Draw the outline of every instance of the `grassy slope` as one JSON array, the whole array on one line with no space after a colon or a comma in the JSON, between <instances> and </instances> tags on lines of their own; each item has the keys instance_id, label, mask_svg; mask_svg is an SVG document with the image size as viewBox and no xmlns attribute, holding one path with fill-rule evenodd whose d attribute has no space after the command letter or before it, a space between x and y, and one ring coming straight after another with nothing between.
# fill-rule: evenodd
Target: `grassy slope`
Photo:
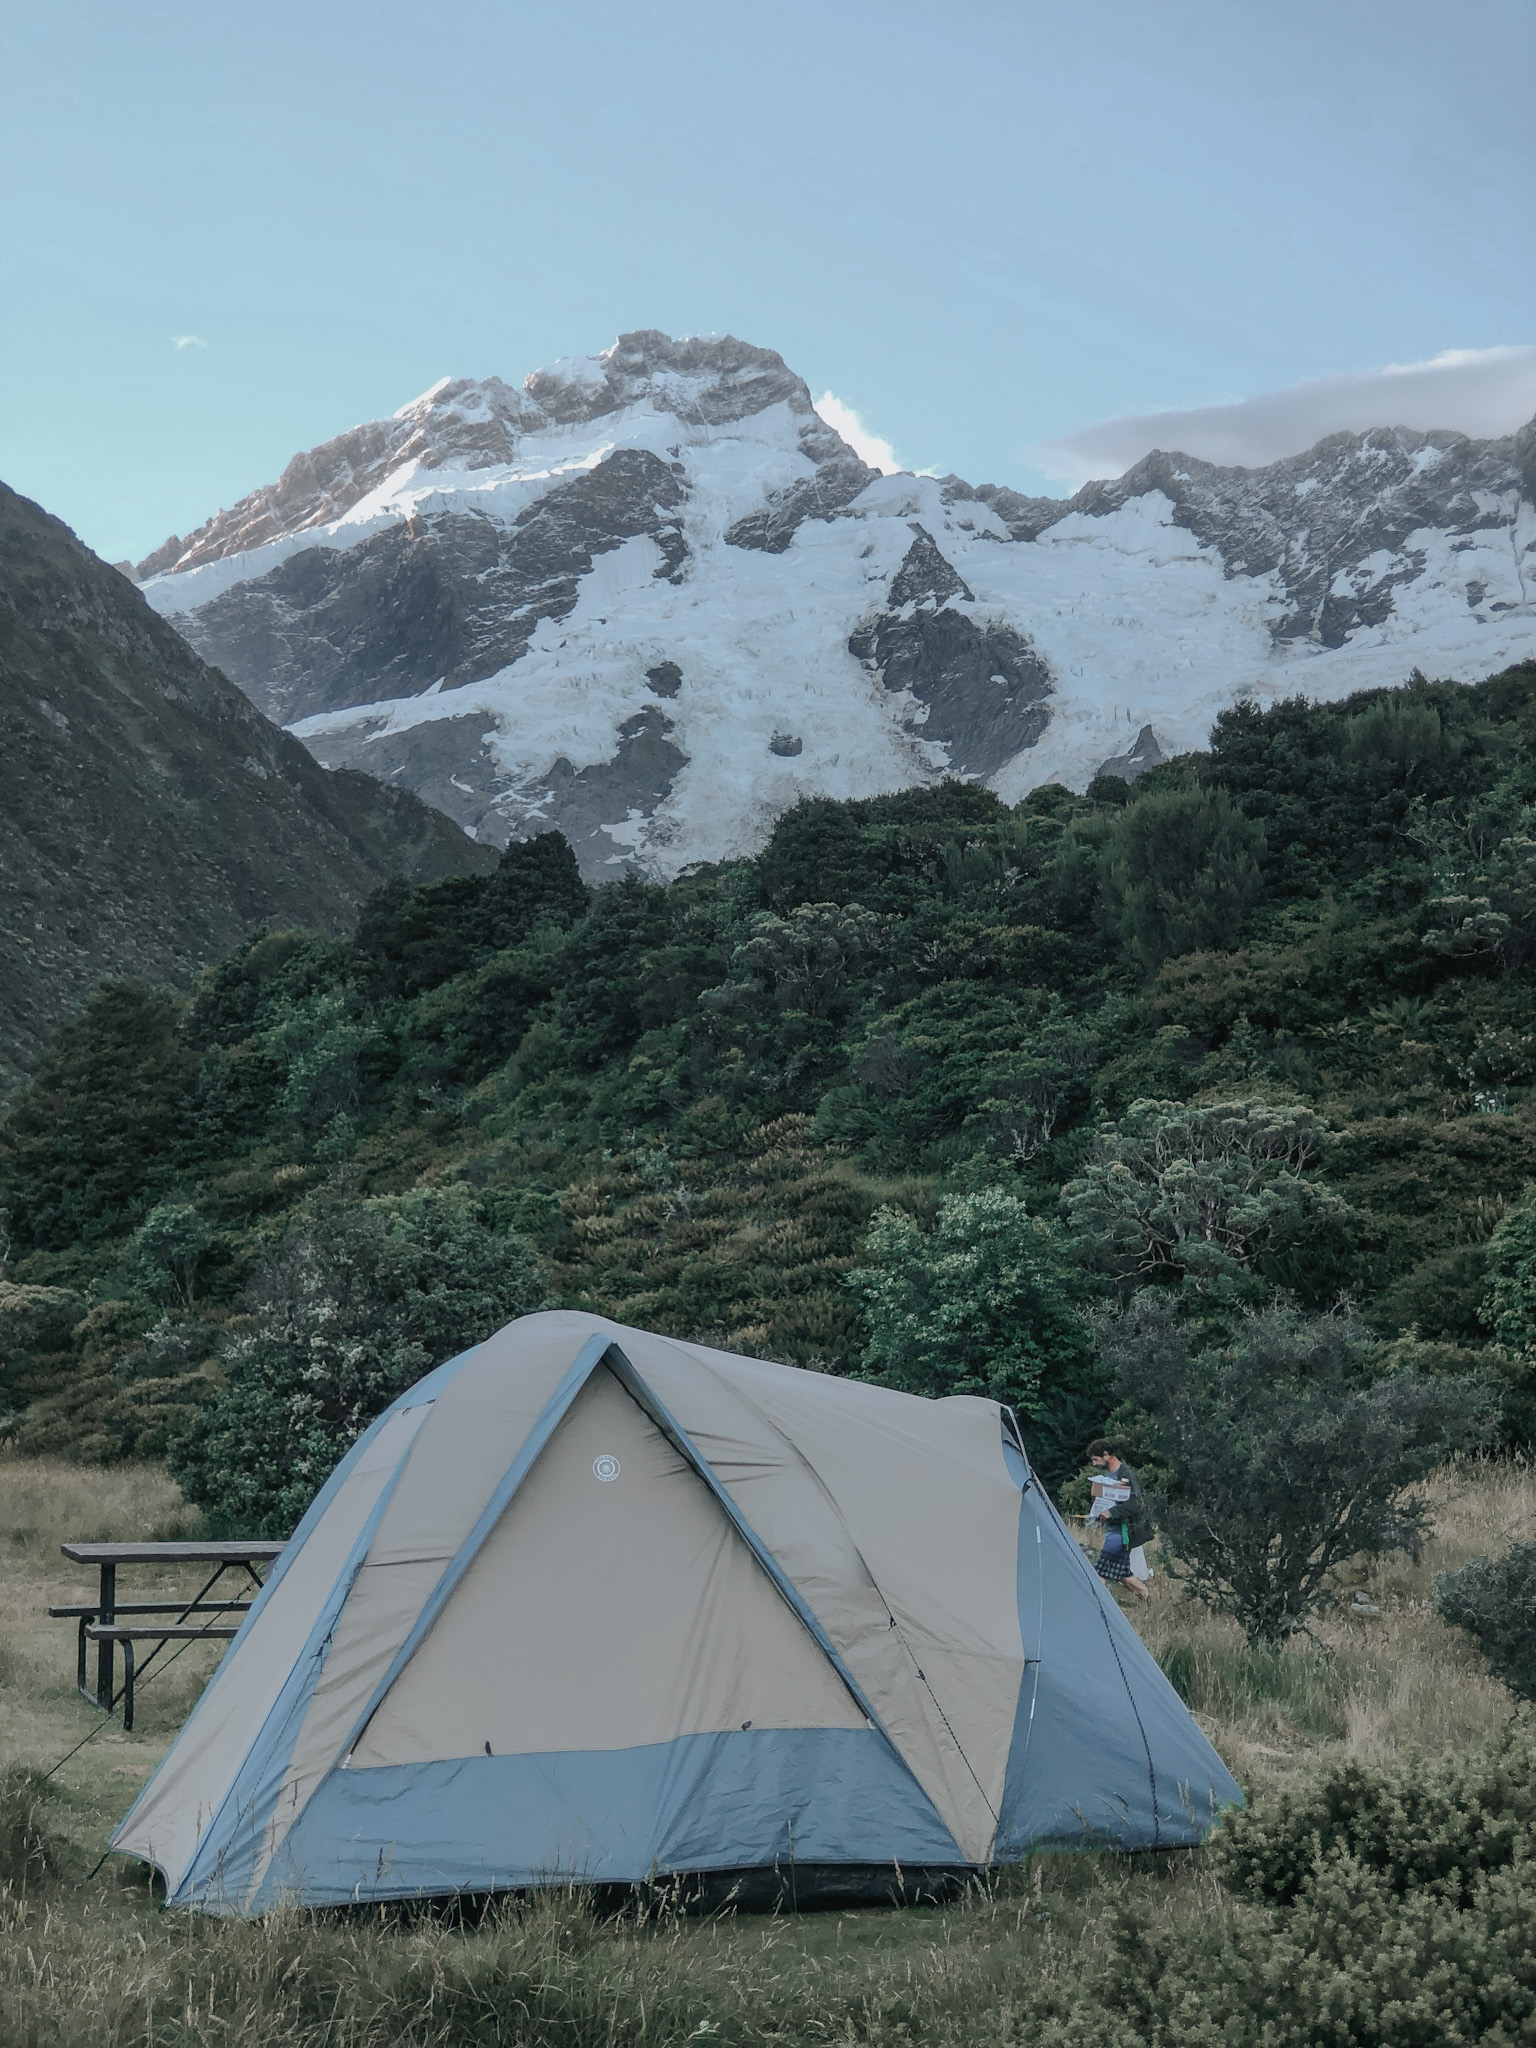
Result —
<instances>
[{"instance_id":1,"label":"grassy slope","mask_svg":"<svg viewBox=\"0 0 1536 2048\"><path fill-rule=\"evenodd\" d=\"M144 1692L138 1728L127 1738L74 1695L71 1625L42 1618L45 1605L81 1594L84 1575L58 1555L62 1539L178 1533L188 1514L162 1471L141 1465L94 1473L61 1461L6 1459L0 1475L0 1764L50 1765L98 1724L103 1730L58 1772L45 1823L60 1839L56 1874L0 1884L0 2041L63 2048L187 2048L238 2041L243 2048L380 2048L404 2044L778 2043L1084 2044L1103 2037L1104 2007L1071 2011L1083 1985L1139 1963L1147 1942L1260 1938L1263 1923L1215 1884L1200 1853L1157 1859L1049 1857L1004 1875L993 1893L950 1908L618 1926L596 1922L582 1900L555 1896L465 1930L435 1920L278 1916L255 1928L160 1914L138 1872L115 1864L87 1877L109 1832L185 1716L217 1653L199 1647ZM1463 1468L1434 1481L1439 1530L1420 1560L1385 1563L1368 1588L1380 1614L1327 1617L1318 1640L1268 1663L1248 1657L1233 1632L1158 1577L1152 1609L1135 1617L1154 1648L1178 1669L1206 1727L1252 1796L1264 1800L1329 1760L1465 1746L1508 1723L1509 1700L1426 1605L1434 1574L1526 1532L1536 1516L1536 1473L1500 1463Z\"/></svg>"}]
</instances>

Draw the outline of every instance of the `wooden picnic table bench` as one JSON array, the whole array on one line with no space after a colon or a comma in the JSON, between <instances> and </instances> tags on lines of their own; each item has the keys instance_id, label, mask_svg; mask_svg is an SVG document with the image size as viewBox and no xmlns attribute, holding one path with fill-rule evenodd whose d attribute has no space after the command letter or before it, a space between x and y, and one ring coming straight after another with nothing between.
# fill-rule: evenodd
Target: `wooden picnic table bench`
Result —
<instances>
[{"instance_id":1,"label":"wooden picnic table bench","mask_svg":"<svg viewBox=\"0 0 1536 2048\"><path fill-rule=\"evenodd\" d=\"M99 1567L101 1592L97 1601L49 1607L50 1616L78 1620L77 1685L81 1695L109 1713L122 1699L125 1731L132 1731L135 1672L134 1642L153 1641L156 1646L136 1667L139 1678L167 1641L229 1639L240 1624L223 1617L243 1617L253 1603L250 1598L214 1599L207 1597L227 1570L242 1571L259 1592L263 1581L258 1567L277 1559L284 1547L282 1542L235 1539L217 1542L65 1543L61 1551L72 1561ZM191 1600L117 1602L117 1570L120 1565L206 1563L215 1566L211 1575ZM95 1692L87 1686L87 1642L98 1646ZM124 1662L124 1683L120 1694L115 1685L115 1652L120 1644ZM170 1620L150 1621L149 1616L169 1616Z\"/></svg>"}]
</instances>

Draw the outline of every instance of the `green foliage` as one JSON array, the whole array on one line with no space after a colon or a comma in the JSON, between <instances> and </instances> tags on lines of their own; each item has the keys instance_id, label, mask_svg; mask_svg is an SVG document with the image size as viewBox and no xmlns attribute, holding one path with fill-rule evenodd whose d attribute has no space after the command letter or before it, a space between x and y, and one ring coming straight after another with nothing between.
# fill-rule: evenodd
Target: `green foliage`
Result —
<instances>
[{"instance_id":1,"label":"green foliage","mask_svg":"<svg viewBox=\"0 0 1536 2048\"><path fill-rule=\"evenodd\" d=\"M1480 1557L1435 1581L1435 1608L1445 1620L1467 1631L1478 1642L1492 1669L1518 1700L1536 1701L1536 1542L1518 1540L1500 1558Z\"/></svg>"},{"instance_id":2,"label":"green foliage","mask_svg":"<svg viewBox=\"0 0 1536 2048\"><path fill-rule=\"evenodd\" d=\"M806 902L858 903L875 910L905 909L941 869L945 847L968 843L1006 822L1008 813L993 793L980 785L949 780L936 787L847 803L805 797L780 817L756 866L763 903L780 913Z\"/></svg>"},{"instance_id":3,"label":"green foliage","mask_svg":"<svg viewBox=\"0 0 1536 2048\"><path fill-rule=\"evenodd\" d=\"M811 799L781 817L761 855L653 885L632 876L588 891L557 834L507 848L495 875L374 895L348 944L311 932L260 932L179 999L106 991L52 1044L0 1125L0 1204L11 1212L9 1278L114 1308L86 1338L43 1336L5 1372L3 1408L17 1442L151 1444L210 1384L195 1333L150 1340L156 1317L218 1335L236 1314L255 1267L334 1167L370 1198L463 1180L506 1225L534 1234L560 1300L836 1370L853 1368L870 1336L844 1279L881 1204L929 1215L944 1196L998 1187L1064 1227L1086 1287L1120 1299L1150 1282L1209 1322L1280 1289L1319 1309L1347 1290L1390 1339L1488 1356L1516 1443L1536 1432L1536 1354L1478 1321L1515 1281L1493 1233L1531 1173L1536 1114L1527 867L1536 792L1536 667L1472 688L1419 684L1326 706L1241 707L1218 722L1211 752L1079 794L1052 784L1010 809L988 790L955 782L856 803ZM210 1233L189 1304L140 1267L129 1241L155 1208L192 1201ZM1498 944L1441 943L1471 926L1446 903L1486 898Z\"/></svg>"},{"instance_id":4,"label":"green foliage","mask_svg":"<svg viewBox=\"0 0 1536 2048\"><path fill-rule=\"evenodd\" d=\"M568 1191L561 1204L566 1234L552 1256L553 1274L565 1302L660 1332L823 1369L844 1367L858 1341L856 1303L842 1282L857 1258L875 1201L853 1174L836 1170L810 1139L808 1119L788 1117L742 1132L720 1098L705 1098L683 1130L677 1156L658 1145L611 1158Z\"/></svg>"},{"instance_id":5,"label":"green foliage","mask_svg":"<svg viewBox=\"0 0 1536 2048\"><path fill-rule=\"evenodd\" d=\"M36 1353L58 1351L66 1345L71 1331L84 1313L85 1303L79 1295L69 1289L0 1281L0 1385Z\"/></svg>"},{"instance_id":6,"label":"green foliage","mask_svg":"<svg viewBox=\"0 0 1536 2048\"><path fill-rule=\"evenodd\" d=\"M1530 1185L1519 1203L1512 1207L1489 1238L1485 1263L1486 1285L1481 1318L1503 1347L1522 1359L1536 1362L1536 1185Z\"/></svg>"},{"instance_id":7,"label":"green foliage","mask_svg":"<svg viewBox=\"0 0 1536 2048\"><path fill-rule=\"evenodd\" d=\"M1427 1888L1396 1896L1382 1876L1341 1856L1288 1912L1234 1933L1214 1954L1192 1939L1146 1958L1151 1987L1128 2003L1135 2021L1149 2010L1159 2048L1475 2048L1481 2044L1516 2044L1529 2039L1529 2016L1536 1999L1536 1879L1525 1861L1481 1877L1464 1909L1448 1904Z\"/></svg>"},{"instance_id":8,"label":"green foliage","mask_svg":"<svg viewBox=\"0 0 1536 2048\"><path fill-rule=\"evenodd\" d=\"M1084 1109L1101 1046L1098 1035L1055 996L1033 990L1023 997L961 981L946 981L873 1020L851 1051L854 1081L828 1091L818 1109L818 1129L830 1140L858 1143L874 1162L902 1168L945 1162L943 1152L985 1150L1025 1166L1049 1151L1064 1120Z\"/></svg>"},{"instance_id":9,"label":"green foliage","mask_svg":"<svg viewBox=\"0 0 1536 2048\"><path fill-rule=\"evenodd\" d=\"M177 1036L178 1011L172 1000L129 985L106 986L48 1043L30 1085L10 1110L0 1142L0 1172L11 1191L12 1227L19 1242L49 1248L100 1239L122 1229L183 1134L196 1061Z\"/></svg>"},{"instance_id":10,"label":"green foliage","mask_svg":"<svg viewBox=\"0 0 1536 2048\"><path fill-rule=\"evenodd\" d=\"M490 955L521 944L540 927L564 928L581 919L588 906L588 892L580 879L572 851L562 835L552 832L506 846L493 875L457 878L413 889L397 877L373 893L361 911L353 943L372 996L413 998L479 966Z\"/></svg>"},{"instance_id":11,"label":"green foliage","mask_svg":"<svg viewBox=\"0 0 1536 2048\"><path fill-rule=\"evenodd\" d=\"M1151 971L1168 958L1236 943L1244 920L1261 895L1260 859L1264 846L1264 832L1238 809L1224 791L1195 786L1154 792L1129 804L1119 815L1105 843L1100 868L1106 915L1112 929L1145 969Z\"/></svg>"},{"instance_id":12,"label":"green foliage","mask_svg":"<svg viewBox=\"0 0 1536 2048\"><path fill-rule=\"evenodd\" d=\"M1348 1558L1405 1549L1416 1554L1427 1526L1428 1509L1405 1490L1449 1456L1487 1441L1495 1426L1498 1403L1480 1378L1427 1378L1409 1369L1374 1377L1369 1335L1350 1313L1308 1317L1278 1308L1244 1316L1229 1342L1213 1342L1180 1318L1169 1294L1146 1290L1100 1324L1101 1349L1122 1393L1146 1410L1160 1456L1177 1476L1158 1506L1159 1529L1177 1571L1203 1599L1238 1622L1252 1644L1279 1644L1294 1634L1329 1597L1331 1573Z\"/></svg>"},{"instance_id":13,"label":"green foliage","mask_svg":"<svg viewBox=\"0 0 1536 2048\"><path fill-rule=\"evenodd\" d=\"M846 1015L862 978L858 970L878 955L885 935L885 920L859 907L817 902L800 904L783 917L767 912L754 916L732 956L732 978L716 992L716 1009L726 1007L727 999L760 1003L765 997L781 1012L821 1020Z\"/></svg>"},{"instance_id":14,"label":"green foliage","mask_svg":"<svg viewBox=\"0 0 1536 2048\"><path fill-rule=\"evenodd\" d=\"M220 1527L286 1536L345 1449L394 1398L439 1362L484 1339L505 1321L544 1304L545 1286L531 1251L518 1239L489 1231L469 1190L451 1187L356 1203L325 1196L311 1204L259 1268L248 1302L254 1326L231 1336L224 1350L226 1385L172 1449L172 1468L187 1495Z\"/></svg>"},{"instance_id":15,"label":"green foliage","mask_svg":"<svg viewBox=\"0 0 1536 2048\"><path fill-rule=\"evenodd\" d=\"M1226 1813L1212 1842L1212 1859L1224 1882L1235 1892L1285 1906L1319 1888L1344 1863L1380 1878L1382 1892L1399 1898L1422 1891L1453 1907L1466 1908L1489 1873L1524 1865L1527 1878L1536 1877L1531 1846L1536 1823L1536 1745L1528 1730L1480 1751L1429 1762L1414 1755L1385 1770L1348 1758L1270 1802Z\"/></svg>"},{"instance_id":16,"label":"green foliage","mask_svg":"<svg viewBox=\"0 0 1536 2048\"><path fill-rule=\"evenodd\" d=\"M1290 1286L1307 1298L1327 1297L1342 1276L1354 1219L1347 1203L1309 1172L1323 1157L1328 1127L1304 1105L1240 1101L1191 1108L1174 1102L1140 1101L1096 1134L1090 1160L1061 1191L1061 1205L1071 1254L1125 1294L1142 1285L1174 1284L1218 1302L1257 1297L1274 1286Z\"/></svg>"},{"instance_id":17,"label":"green foliage","mask_svg":"<svg viewBox=\"0 0 1536 2048\"><path fill-rule=\"evenodd\" d=\"M1201 781L1225 791L1264 831L1263 878L1271 895L1306 897L1329 885L1351 885L1372 871L1387 871L1402 858L1404 829L1418 806L1480 799L1497 783L1512 750L1523 742L1522 718L1536 689L1536 670L1528 666L1480 692L1416 681L1410 690L1368 692L1332 706L1318 706L1297 698L1262 712L1246 702L1221 715L1213 731L1209 761L1201 764Z\"/></svg>"},{"instance_id":18,"label":"green foliage","mask_svg":"<svg viewBox=\"0 0 1536 2048\"><path fill-rule=\"evenodd\" d=\"M360 1083L360 1061L376 1040L372 1029L353 1014L353 1006L346 991L320 991L298 998L284 997L271 1020L256 1037L257 1046L281 1077L276 1109L298 1129L308 1131L327 1129L356 1106Z\"/></svg>"},{"instance_id":19,"label":"green foliage","mask_svg":"<svg viewBox=\"0 0 1536 2048\"><path fill-rule=\"evenodd\" d=\"M141 1292L160 1304L180 1303L190 1308L195 1298L198 1269L212 1241L208 1225L193 1204L172 1202L154 1206L129 1241L128 1263Z\"/></svg>"},{"instance_id":20,"label":"green foliage","mask_svg":"<svg viewBox=\"0 0 1536 2048\"><path fill-rule=\"evenodd\" d=\"M27 1401L11 1422L14 1447L27 1454L67 1451L84 1464L112 1464L131 1457L163 1457L170 1439L184 1430L212 1390L203 1368L217 1341L218 1331L198 1316L164 1314L155 1319L153 1308L136 1299L107 1299L85 1311L52 1352L40 1351L27 1360L17 1377L17 1390Z\"/></svg>"},{"instance_id":21,"label":"green foliage","mask_svg":"<svg viewBox=\"0 0 1536 2048\"><path fill-rule=\"evenodd\" d=\"M925 1231L911 1216L889 1206L876 1212L864 1248L869 1263L846 1276L862 1303L869 1336L862 1355L863 1374L881 1384L928 1396L980 1395L1018 1410L1046 1481L1054 1482L1072 1468L1103 1393L1087 1328L1074 1303L1074 1290L1051 1233L1018 1199L996 1188L944 1197L931 1230Z\"/></svg>"}]
</instances>

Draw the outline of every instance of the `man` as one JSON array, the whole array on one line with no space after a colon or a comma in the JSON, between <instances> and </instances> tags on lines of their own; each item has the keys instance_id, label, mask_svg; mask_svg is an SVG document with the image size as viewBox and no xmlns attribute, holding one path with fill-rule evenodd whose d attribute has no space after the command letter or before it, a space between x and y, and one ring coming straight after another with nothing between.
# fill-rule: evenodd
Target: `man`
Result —
<instances>
[{"instance_id":1,"label":"man","mask_svg":"<svg viewBox=\"0 0 1536 2048\"><path fill-rule=\"evenodd\" d=\"M1144 1547L1155 1531L1137 1473L1119 1455L1110 1439L1097 1438L1088 1447L1089 1462L1113 1482L1112 1490L1099 1499L1090 1512L1089 1521L1100 1520L1105 1526L1105 1542L1093 1568L1106 1583L1126 1585L1144 1599L1151 1598L1146 1582L1151 1576Z\"/></svg>"}]
</instances>

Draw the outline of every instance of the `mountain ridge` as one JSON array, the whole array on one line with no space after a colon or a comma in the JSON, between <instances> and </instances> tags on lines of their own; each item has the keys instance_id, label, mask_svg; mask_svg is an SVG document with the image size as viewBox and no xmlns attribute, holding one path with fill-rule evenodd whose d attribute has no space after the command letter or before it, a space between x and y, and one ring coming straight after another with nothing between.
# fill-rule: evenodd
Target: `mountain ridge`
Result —
<instances>
[{"instance_id":1,"label":"mountain ridge","mask_svg":"<svg viewBox=\"0 0 1536 2048\"><path fill-rule=\"evenodd\" d=\"M7 829L0 841L0 1093L15 1083L42 1039L103 978L180 982L267 921L345 931L363 897L394 873L422 882L488 866L492 856L414 796L354 772L330 774L167 626L120 574L90 553L62 522L0 483L0 792Z\"/></svg>"},{"instance_id":2,"label":"mountain ridge","mask_svg":"<svg viewBox=\"0 0 1536 2048\"><path fill-rule=\"evenodd\" d=\"M282 478L138 565L149 601L323 759L411 788L493 844L556 824L570 834L590 880L633 866L657 875L752 849L800 794L856 797L958 775L987 781L1011 801L1048 779L1083 785L1104 762L1137 759L1147 727L1163 752L1199 745L1221 707L1303 693L1325 700L1426 672L1480 675L1536 652L1536 422L1502 441L1394 428L1331 435L1304 453L1252 472L1159 452L1066 500L1033 499L999 486L873 471L815 411L807 385L775 353L729 337L675 340L648 329L510 384L446 379L386 421L355 428L290 463Z\"/></svg>"}]
</instances>

